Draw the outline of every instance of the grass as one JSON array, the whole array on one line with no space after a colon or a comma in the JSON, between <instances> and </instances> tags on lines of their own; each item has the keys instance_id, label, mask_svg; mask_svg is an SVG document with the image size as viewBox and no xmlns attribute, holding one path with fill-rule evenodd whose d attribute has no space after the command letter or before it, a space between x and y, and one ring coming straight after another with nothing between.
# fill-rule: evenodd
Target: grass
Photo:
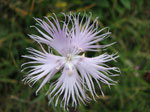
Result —
<instances>
[{"instance_id":1,"label":"grass","mask_svg":"<svg viewBox=\"0 0 150 112\"><path fill-rule=\"evenodd\" d=\"M20 57L22 56L20 55L27 54L26 47L31 47L39 49L39 46L32 40L28 38L27 34L35 33L35 30L28 27L36 23L35 22L32 17L36 17L43 18L43 16L50 16L53 12L57 14L58 18L62 18L61 12L69 13L70 11L75 12L92 12L93 16L92 20L93 19L98 16L99 18L99 24L100 28L104 27L109 26L112 33L112 38L105 40L102 44L110 43L115 41L118 43L108 48L108 52L113 53L118 52L120 56L117 63L114 62L110 63L114 66L118 66L121 70L121 76L114 79L119 81L117 85L113 86L109 89L106 85L102 85L105 97L100 96L97 100L97 102L93 101L89 104L85 106L81 104L76 111L83 112L146 112L150 112L150 49L150 2L147 0L103 0L89 0L85 1L77 0L25 0L1 0L0 3L1 16L0 17L0 112L33 112L31 111L40 112L60 112L65 111L59 107L55 107L53 103L48 107L48 100L45 96L46 86L42 89L38 96L35 96L35 91L40 83L37 83L32 89L28 86L23 84L22 80L25 74L20 72L20 65L26 61L28 61ZM72 108L69 110L74 111Z\"/></svg>"}]
</instances>

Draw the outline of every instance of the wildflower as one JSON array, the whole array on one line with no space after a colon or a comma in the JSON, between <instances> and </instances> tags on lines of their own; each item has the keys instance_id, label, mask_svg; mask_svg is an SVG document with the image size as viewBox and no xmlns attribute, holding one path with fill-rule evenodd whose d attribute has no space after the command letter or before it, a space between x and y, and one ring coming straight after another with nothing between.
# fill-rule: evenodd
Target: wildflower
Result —
<instances>
[{"instance_id":1,"label":"wildflower","mask_svg":"<svg viewBox=\"0 0 150 112\"><path fill-rule=\"evenodd\" d=\"M111 32L107 31L106 33L100 34L102 31L108 29L106 28L99 30L98 29L97 17L91 25L91 17L93 16L88 17L82 16L84 17L80 18L80 14L76 15L72 15L71 12L68 16L64 14L65 19L62 28L59 21L54 13L54 17L51 17L54 23L45 17L45 21L40 19L36 18L37 26L33 26L42 36L34 35L35 34L29 35L32 39L39 43L40 46L42 50L42 52L32 48L27 48L28 52L33 55L24 55L23 57L33 60L23 64L22 66L30 64L21 71L26 69L30 69L27 76L22 80L27 84L32 86L41 79L43 79L42 83L36 91L36 95L42 87L52 79L54 75L55 75L59 72L61 72L60 76L57 80L50 84L50 89L48 92L48 96L51 98L49 102L55 99L55 105L59 104L58 103L58 99L61 99L61 103L66 107L71 103L75 108L81 102L85 104L85 102L89 102L92 98L95 99L95 96L98 96L95 89L95 85L93 81L94 79L96 84L97 83L102 94L104 96L101 86L101 82L109 86L117 83L111 79L110 76L116 76L119 74L113 74L112 71L119 72L119 69L116 67L110 67L105 63L118 58L117 54L112 54L110 55L106 53L100 55L95 57L86 57L85 54L86 51L92 51L94 52L112 45L113 44L105 45L99 45L95 43L99 42L110 36ZM46 45L57 51L59 55L53 54L52 50L48 52L42 47L41 43ZM91 94L91 97L87 93L88 90ZM36 27L40 25L40 28ZM68 27L71 26L71 28Z\"/></svg>"}]
</instances>

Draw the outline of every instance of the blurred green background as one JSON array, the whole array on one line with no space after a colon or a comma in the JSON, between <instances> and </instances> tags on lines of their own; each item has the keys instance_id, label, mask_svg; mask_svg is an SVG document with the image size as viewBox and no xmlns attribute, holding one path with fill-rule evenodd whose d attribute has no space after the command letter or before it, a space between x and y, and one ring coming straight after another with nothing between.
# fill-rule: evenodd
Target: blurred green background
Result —
<instances>
[{"instance_id":1,"label":"blurred green background","mask_svg":"<svg viewBox=\"0 0 150 112\"><path fill-rule=\"evenodd\" d=\"M45 95L46 87L41 90L38 96L35 96L35 91L40 84L40 82L31 88L28 86L23 84L22 80L25 74L20 72L20 65L28 60L21 58L21 55L27 54L26 47L31 47L39 49L39 46L32 40L28 38L27 34L31 34L35 32L35 29L29 27L35 24L33 17L43 18L43 16L51 16L54 11L57 15L60 20L62 16L60 12L70 13L68 12L72 11L72 13L81 12L92 12L92 17L93 21L98 15L99 19L98 21L101 28L109 26L112 33L111 38L105 40L101 43L106 44L115 41L118 43L108 48L108 51L112 53L118 52L120 56L117 63L112 61L111 65L118 66L121 70L121 76L113 79L120 81L116 86L112 86L110 90L107 85L102 85L105 97L100 96L97 100L97 102L93 101L85 106L83 105L78 106L77 112L150 112L150 1L148 0L0 0L0 112L63 112L64 110L59 107L54 107L54 102L48 107L48 100ZM70 108L71 112L74 112L73 108Z\"/></svg>"}]
</instances>

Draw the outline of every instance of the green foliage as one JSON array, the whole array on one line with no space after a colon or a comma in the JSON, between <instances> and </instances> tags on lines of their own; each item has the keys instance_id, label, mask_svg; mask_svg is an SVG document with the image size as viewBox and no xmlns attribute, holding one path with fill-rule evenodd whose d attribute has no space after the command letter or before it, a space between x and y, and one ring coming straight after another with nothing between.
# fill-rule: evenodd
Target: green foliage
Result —
<instances>
[{"instance_id":1,"label":"green foliage","mask_svg":"<svg viewBox=\"0 0 150 112\"><path fill-rule=\"evenodd\" d=\"M102 97L99 91L100 98L97 98L97 102L93 101L85 106L83 105L78 106L77 112L145 112L150 112L150 49L150 4L149 0L81 0L16 0L1 0L0 3L0 71L0 112L59 112L66 111L61 108L54 106L55 102L54 102L49 106L47 97L45 97L45 92L48 90L49 86L48 84L41 90L38 96L35 96L35 92L41 82L39 82L31 88L28 86L23 84L22 80L25 74L20 72L20 65L28 60L21 58L21 54L22 55L27 53L25 48L32 47L40 50L39 46L32 40L28 38L27 34L37 33L35 30L29 27L30 26L36 24L32 17L44 18L42 16L51 16L53 12L57 14L60 19L62 18L61 12L69 13L71 10L73 13L80 12L92 12L93 16L93 21L98 15L100 28L107 26L109 26L112 33L112 38L108 38L100 44L107 44L116 41L116 44L108 48L107 52L111 53L118 52L120 58L115 62L111 62L110 65L117 66L121 69L121 75L113 80L118 80L118 84L110 89L105 85L102 84L103 90L105 94L105 97ZM61 74L57 74L53 80L54 80ZM75 109L70 108L71 112Z\"/></svg>"}]
</instances>

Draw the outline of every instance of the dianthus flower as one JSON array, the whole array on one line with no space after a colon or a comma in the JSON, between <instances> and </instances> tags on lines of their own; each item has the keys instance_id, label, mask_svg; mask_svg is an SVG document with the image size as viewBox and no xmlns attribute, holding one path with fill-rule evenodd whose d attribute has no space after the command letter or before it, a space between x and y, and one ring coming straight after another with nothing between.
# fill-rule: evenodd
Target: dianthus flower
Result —
<instances>
[{"instance_id":1,"label":"dianthus flower","mask_svg":"<svg viewBox=\"0 0 150 112\"><path fill-rule=\"evenodd\" d=\"M119 57L117 54L112 54L110 55L106 53L100 55L95 57L86 57L84 53L88 51L92 52L96 52L113 44L106 45L96 44L99 42L110 36L111 32L107 31L106 33L101 33L109 28L104 28L98 31L98 27L97 18L91 23L91 16L87 17L84 16L81 18L80 14L75 15L71 14L66 15L64 14L65 21L59 22L55 13L51 20L45 17L45 21L35 17L37 24L33 27L42 35L28 35L39 44L42 50L42 51L37 50L32 48L27 48L28 52L33 55L25 55L22 57L27 58L33 60L23 64L22 66L27 65L29 66L24 67L22 71L26 69L30 69L27 76L22 80L27 84L33 86L37 81L42 80L42 83L36 91L36 95L40 89L52 79L58 72L62 72L58 79L53 82L49 84L50 88L48 92L48 96L50 97L50 102L55 98L55 105L57 105L60 98L62 103L65 109L70 104L76 107L81 102L85 104L85 102L89 102L92 97L94 100L97 95L95 88L96 83L99 87L100 92L104 95L101 87L101 83L107 84L109 86L117 83L109 77L113 76L117 76L119 74L114 74L114 71L118 73L120 68L114 67L109 67L106 63ZM44 44L53 49L49 52L44 49L41 44ZM58 52L53 55L52 50L56 51ZM60 26L62 22L62 27ZM87 93L89 91L90 95Z\"/></svg>"}]
</instances>

